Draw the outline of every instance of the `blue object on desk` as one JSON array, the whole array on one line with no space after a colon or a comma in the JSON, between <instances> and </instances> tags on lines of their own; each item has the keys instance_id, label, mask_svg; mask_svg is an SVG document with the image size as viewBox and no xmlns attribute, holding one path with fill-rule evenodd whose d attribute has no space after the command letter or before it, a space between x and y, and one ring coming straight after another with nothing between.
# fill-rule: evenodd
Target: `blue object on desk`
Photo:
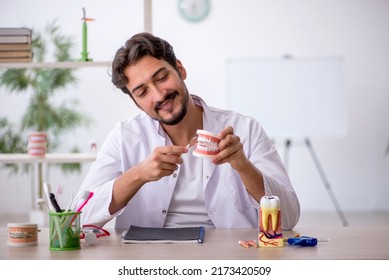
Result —
<instances>
[{"instance_id":1,"label":"blue object on desk","mask_svg":"<svg viewBox=\"0 0 389 280\"><path fill-rule=\"evenodd\" d=\"M288 244L296 246L309 247L313 247L317 245L317 238L309 237L296 237L294 238L288 238Z\"/></svg>"}]
</instances>

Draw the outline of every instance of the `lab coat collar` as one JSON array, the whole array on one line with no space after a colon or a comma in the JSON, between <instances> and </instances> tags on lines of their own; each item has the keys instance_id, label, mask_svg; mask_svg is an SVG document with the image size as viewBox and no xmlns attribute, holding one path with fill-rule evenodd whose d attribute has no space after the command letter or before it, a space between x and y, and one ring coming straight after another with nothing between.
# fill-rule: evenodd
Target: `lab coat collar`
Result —
<instances>
[{"instance_id":1,"label":"lab coat collar","mask_svg":"<svg viewBox=\"0 0 389 280\"><path fill-rule=\"evenodd\" d=\"M168 135L167 135L159 121L154 120L143 111L141 111L141 118L144 118L148 120L149 124L147 127L153 129L150 129L149 133L155 134L155 138L156 136L158 139L159 146L168 145L169 141Z\"/></svg>"},{"instance_id":2,"label":"lab coat collar","mask_svg":"<svg viewBox=\"0 0 389 280\"><path fill-rule=\"evenodd\" d=\"M210 132L219 133L224 127L213 117L211 108L205 103L203 99L196 95L191 95L194 101L194 103L202 107L203 109L203 130L212 131Z\"/></svg>"}]
</instances>

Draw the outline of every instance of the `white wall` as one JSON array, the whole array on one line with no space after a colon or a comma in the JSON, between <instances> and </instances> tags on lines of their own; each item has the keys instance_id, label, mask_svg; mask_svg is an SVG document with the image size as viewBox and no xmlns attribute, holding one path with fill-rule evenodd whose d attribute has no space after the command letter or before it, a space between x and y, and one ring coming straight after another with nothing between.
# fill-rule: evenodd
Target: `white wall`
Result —
<instances>
[{"instance_id":1,"label":"white wall","mask_svg":"<svg viewBox=\"0 0 389 280\"><path fill-rule=\"evenodd\" d=\"M170 41L188 72L187 84L191 92L202 96L210 105L224 108L228 107L227 97L226 62L229 58L278 57L288 53L297 56L342 56L345 62L345 85L347 101L348 133L343 138L316 138L311 140L330 184L343 210L389 210L389 155L384 155L389 139L389 112L387 108L389 101L389 0L302 0L298 1L230 0L211 0L212 8L210 16L201 23L187 23L179 16L176 0L153 0L153 33ZM20 25L43 26L48 19L57 18L66 32L80 38L81 34L81 8L86 6L87 16L97 18L89 24L89 55L96 60L110 60L116 50L129 37L143 28L143 5L141 0L85 1L54 1L0 0L0 26L16 26ZM129 99L111 86L106 68L80 69L78 87L72 90L69 96L78 97L83 109L95 119L95 125L89 129L82 129L63 140L70 146L77 142L87 152L89 139L94 138L100 145L116 121L128 118L138 112ZM334 207L311 158L301 139L297 139L297 144L292 147L289 158L290 177L300 198L302 211L315 210L332 211ZM0 212L29 211L29 176L9 177L5 171L0 173ZM0 115L16 120L27 101L25 96L11 95L0 89ZM82 174L65 177L53 169L50 173L50 180L53 185L61 184L66 188L77 189L87 169L87 164ZM282 139L276 139L281 157L284 151Z\"/></svg>"}]
</instances>

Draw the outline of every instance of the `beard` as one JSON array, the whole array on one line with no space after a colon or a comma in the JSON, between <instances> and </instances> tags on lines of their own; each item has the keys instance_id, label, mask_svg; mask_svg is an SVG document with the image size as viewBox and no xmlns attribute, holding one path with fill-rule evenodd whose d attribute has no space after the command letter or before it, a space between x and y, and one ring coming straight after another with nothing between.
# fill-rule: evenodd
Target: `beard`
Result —
<instances>
[{"instance_id":1,"label":"beard","mask_svg":"<svg viewBox=\"0 0 389 280\"><path fill-rule=\"evenodd\" d=\"M154 110L156 112L156 116L152 119L156 120L165 125L175 125L182 121L182 120L186 115L188 107L189 92L185 89L185 91L183 95L183 100L180 102L179 107L179 111L168 118L163 117L158 114L160 106L165 102L171 100L173 101L180 94L176 91L175 91L168 93L162 102L158 102L155 107Z\"/></svg>"}]
</instances>

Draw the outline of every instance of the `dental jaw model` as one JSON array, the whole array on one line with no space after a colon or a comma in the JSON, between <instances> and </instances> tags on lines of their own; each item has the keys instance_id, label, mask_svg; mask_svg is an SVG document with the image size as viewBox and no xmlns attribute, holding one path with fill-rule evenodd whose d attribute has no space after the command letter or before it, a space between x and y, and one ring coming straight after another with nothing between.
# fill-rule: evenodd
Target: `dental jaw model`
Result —
<instances>
[{"instance_id":1,"label":"dental jaw model","mask_svg":"<svg viewBox=\"0 0 389 280\"><path fill-rule=\"evenodd\" d=\"M210 158L214 157L216 155L220 152L218 145L221 140L217 135L217 134L210 132L202 130L197 130L197 136L198 134L196 148L193 152L193 155L198 156L196 157Z\"/></svg>"},{"instance_id":2,"label":"dental jaw model","mask_svg":"<svg viewBox=\"0 0 389 280\"><path fill-rule=\"evenodd\" d=\"M260 201L259 223L259 230L258 241L259 247L273 248L278 247L283 247L283 239L281 227L281 218L280 201L277 196L263 196Z\"/></svg>"}]
</instances>

